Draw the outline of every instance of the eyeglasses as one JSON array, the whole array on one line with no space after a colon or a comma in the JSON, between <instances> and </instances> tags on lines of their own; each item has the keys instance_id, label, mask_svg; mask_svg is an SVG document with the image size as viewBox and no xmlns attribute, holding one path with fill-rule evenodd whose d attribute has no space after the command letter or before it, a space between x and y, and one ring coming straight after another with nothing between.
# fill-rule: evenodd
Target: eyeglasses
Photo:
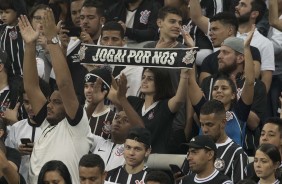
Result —
<instances>
[{"instance_id":1,"label":"eyeglasses","mask_svg":"<svg viewBox=\"0 0 282 184\"><path fill-rule=\"evenodd\" d=\"M43 20L43 17L39 16L33 16L33 19L38 22Z\"/></svg>"}]
</instances>

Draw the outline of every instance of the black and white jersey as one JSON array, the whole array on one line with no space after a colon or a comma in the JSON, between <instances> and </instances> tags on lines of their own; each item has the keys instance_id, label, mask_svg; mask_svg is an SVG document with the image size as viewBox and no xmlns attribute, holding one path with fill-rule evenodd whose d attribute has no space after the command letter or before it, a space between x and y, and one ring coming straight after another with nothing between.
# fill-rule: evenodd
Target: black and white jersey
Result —
<instances>
[{"instance_id":1,"label":"black and white jersey","mask_svg":"<svg viewBox=\"0 0 282 184\"><path fill-rule=\"evenodd\" d=\"M93 113L90 119L89 118L89 123L91 130L92 133L99 136L103 137L105 139L110 139L111 133L110 135L111 129L111 125L114 118L116 114L114 114L116 113L109 108L111 107L107 107L103 112L96 114Z\"/></svg>"},{"instance_id":2,"label":"black and white jersey","mask_svg":"<svg viewBox=\"0 0 282 184\"><path fill-rule=\"evenodd\" d=\"M216 159L214 164L215 168L223 173L223 174L227 176L235 183L245 178L245 174L244 169L247 166L248 162L248 158L247 154L243 151L242 147L241 147L229 138L225 141L225 142L220 144L216 144L217 148L217 159ZM190 174L192 173L189 170L189 165L186 158L182 167L184 172Z\"/></svg>"},{"instance_id":3,"label":"black and white jersey","mask_svg":"<svg viewBox=\"0 0 282 184\"><path fill-rule=\"evenodd\" d=\"M196 174L192 174L187 176L182 180L182 184L233 184L233 183L228 177L217 170L215 169L213 173L207 177L203 178L198 178Z\"/></svg>"},{"instance_id":4,"label":"black and white jersey","mask_svg":"<svg viewBox=\"0 0 282 184\"><path fill-rule=\"evenodd\" d=\"M121 166L120 166L112 170L108 171L107 177L106 181L123 184L143 184L144 182L144 180L148 172L148 167L146 166L144 166L143 170L135 174L128 174L126 170L125 169L125 165Z\"/></svg>"},{"instance_id":5,"label":"black and white jersey","mask_svg":"<svg viewBox=\"0 0 282 184\"><path fill-rule=\"evenodd\" d=\"M23 73L23 65L24 45L23 40L22 38L18 26L12 26L2 25L0 28L0 40L1 48L5 50L8 56L8 58L12 63L10 70L10 71L7 72L10 74L18 75L22 75Z\"/></svg>"},{"instance_id":6,"label":"black and white jersey","mask_svg":"<svg viewBox=\"0 0 282 184\"><path fill-rule=\"evenodd\" d=\"M9 109L10 103L10 94L9 96L10 92L9 87L7 87L2 90L0 90L0 117L4 114L2 114L8 107Z\"/></svg>"}]
</instances>

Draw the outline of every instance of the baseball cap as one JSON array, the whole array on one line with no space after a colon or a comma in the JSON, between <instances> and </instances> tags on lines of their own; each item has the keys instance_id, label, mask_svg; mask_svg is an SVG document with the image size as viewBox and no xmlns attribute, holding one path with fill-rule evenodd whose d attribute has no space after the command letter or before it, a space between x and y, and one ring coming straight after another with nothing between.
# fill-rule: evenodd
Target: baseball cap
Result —
<instances>
[{"instance_id":1,"label":"baseball cap","mask_svg":"<svg viewBox=\"0 0 282 184\"><path fill-rule=\"evenodd\" d=\"M217 149L216 145L212 139L211 140L210 136L204 135L201 135L197 136L191 139L189 143L185 144L189 146L189 148L203 149L207 149L212 150L216 153Z\"/></svg>"},{"instance_id":2,"label":"baseball cap","mask_svg":"<svg viewBox=\"0 0 282 184\"><path fill-rule=\"evenodd\" d=\"M4 64L4 65L6 69L10 67L11 63L10 62L7 54L6 51L1 48L0 49L0 63Z\"/></svg>"},{"instance_id":3,"label":"baseball cap","mask_svg":"<svg viewBox=\"0 0 282 184\"><path fill-rule=\"evenodd\" d=\"M131 129L130 129L129 133L126 139L131 139L145 144L146 145L150 146L151 144L151 133L145 128L139 127L135 127Z\"/></svg>"},{"instance_id":4,"label":"baseball cap","mask_svg":"<svg viewBox=\"0 0 282 184\"><path fill-rule=\"evenodd\" d=\"M105 90L109 91L111 84L112 79L111 72L111 71L104 67L100 67L102 68L97 68L91 71L87 74L85 76L84 81L85 83L90 82L94 83L98 77L101 78L102 82L103 82L102 89Z\"/></svg>"},{"instance_id":5,"label":"baseball cap","mask_svg":"<svg viewBox=\"0 0 282 184\"><path fill-rule=\"evenodd\" d=\"M244 40L240 38L234 37L229 37L227 38L223 41L221 45L224 46L230 47L232 49L242 54L244 54Z\"/></svg>"}]
</instances>

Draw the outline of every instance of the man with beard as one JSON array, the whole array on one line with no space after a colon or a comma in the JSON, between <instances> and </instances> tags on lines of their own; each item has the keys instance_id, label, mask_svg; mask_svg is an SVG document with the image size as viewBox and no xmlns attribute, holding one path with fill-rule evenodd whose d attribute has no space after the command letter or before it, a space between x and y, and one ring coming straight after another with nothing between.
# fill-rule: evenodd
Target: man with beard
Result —
<instances>
[{"instance_id":1,"label":"man with beard","mask_svg":"<svg viewBox=\"0 0 282 184\"><path fill-rule=\"evenodd\" d=\"M190 169L193 173L183 178L182 183L185 184L199 184L197 183L206 184L213 184L217 183L228 184L232 184L233 182L225 175L219 171L214 167L217 153L217 149L215 144L213 140L208 136L204 135L200 135L195 137L191 139L190 143L188 143L189 149L187 153L187 159L189 163L190 167Z\"/></svg>"},{"instance_id":2,"label":"man with beard","mask_svg":"<svg viewBox=\"0 0 282 184\"><path fill-rule=\"evenodd\" d=\"M150 41L156 39L158 31L158 27L156 23L157 19L158 9L160 8L159 4L155 3L154 1L148 0L123 0L120 2L118 2L109 8L107 20L110 21L118 21L122 26L124 30L126 38L128 38L127 43L129 47L136 46L141 42ZM139 47L143 47L140 44Z\"/></svg>"},{"instance_id":3,"label":"man with beard","mask_svg":"<svg viewBox=\"0 0 282 184\"><path fill-rule=\"evenodd\" d=\"M217 100L212 100L205 103L202 107L200 111L200 121L202 133L211 137L216 144L217 150L216 160L214 165L216 169L220 171L226 175L230 177L231 180L235 183L245 178L244 169L248 162L248 156L244 152L242 148L226 135L225 128L227 122L226 117L226 112L223 103ZM183 170L186 174L193 170L190 167L186 159L183 165Z\"/></svg>"},{"instance_id":4,"label":"man with beard","mask_svg":"<svg viewBox=\"0 0 282 184\"><path fill-rule=\"evenodd\" d=\"M247 33L251 31L252 25L255 24L261 20L266 10L266 5L264 0L241 0L235 8L235 15L237 18L239 24L238 31L231 28L226 29L227 33L233 31L237 32L237 36L244 39L247 37ZM266 87L267 93L270 87L272 78L272 73L275 69L274 64L274 51L272 43L266 38L262 35L256 30L255 31L251 44L251 46L257 47L261 55L261 59L260 76ZM214 46L215 47L220 46L213 43L219 38L214 38L212 34L213 33L220 30L220 27L214 30L214 27L207 17L201 14L202 11L198 0L190 0L190 10L191 18L200 29L205 33L209 35ZM206 77L212 74L209 70L203 69L200 78L200 82ZM227 35L223 34L219 36L222 37ZM204 67L204 61L202 66Z\"/></svg>"},{"instance_id":5,"label":"man with beard","mask_svg":"<svg viewBox=\"0 0 282 184\"><path fill-rule=\"evenodd\" d=\"M37 183L39 173L43 165L50 160L61 160L69 169L73 183L79 183L78 164L80 158L90 150L90 142L87 136L90 132L87 115L83 108L79 103L75 93L69 69L68 68L65 57L59 44L59 41L57 37L57 30L53 13L51 9L47 9L43 19L43 27L45 35L47 39L47 48L49 52L56 77L56 81L58 89L52 93L48 102L40 89L38 79L37 69L36 68L35 51L36 40L39 35L39 30L34 31L29 22L26 16L21 16L19 23L21 34L25 42L24 65L23 71L24 73L24 88L29 99L35 116L33 120L37 123L33 126L39 126L43 130L41 135L35 143L30 159L30 165L28 179L28 183L33 184Z\"/></svg>"}]
</instances>

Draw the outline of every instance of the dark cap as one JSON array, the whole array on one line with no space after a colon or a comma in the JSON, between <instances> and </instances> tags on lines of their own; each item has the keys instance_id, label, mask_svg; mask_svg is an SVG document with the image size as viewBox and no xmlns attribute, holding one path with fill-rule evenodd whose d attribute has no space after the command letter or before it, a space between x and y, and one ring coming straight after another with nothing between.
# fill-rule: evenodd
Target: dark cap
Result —
<instances>
[{"instance_id":1,"label":"dark cap","mask_svg":"<svg viewBox=\"0 0 282 184\"><path fill-rule=\"evenodd\" d=\"M102 89L105 90L109 91L111 84L112 79L111 72L108 68L104 67L100 67L102 68L98 68L93 70L89 73L85 75L84 82L85 83L90 82L94 83L98 77L102 79L103 85L102 84Z\"/></svg>"},{"instance_id":2,"label":"dark cap","mask_svg":"<svg viewBox=\"0 0 282 184\"><path fill-rule=\"evenodd\" d=\"M6 51L1 48L0 49L0 63L4 64L4 66L7 70L9 68L11 64L7 54Z\"/></svg>"},{"instance_id":3,"label":"dark cap","mask_svg":"<svg viewBox=\"0 0 282 184\"><path fill-rule=\"evenodd\" d=\"M146 128L136 127L135 127L130 130L128 135L126 139L131 139L145 144L146 145L150 146L151 144L151 134Z\"/></svg>"},{"instance_id":4,"label":"dark cap","mask_svg":"<svg viewBox=\"0 0 282 184\"><path fill-rule=\"evenodd\" d=\"M204 149L213 150L216 154L217 149L216 145L212 139L211 140L210 136L204 135L201 135L197 136L191 139L191 140L187 145L190 147L188 148Z\"/></svg>"}]
</instances>

